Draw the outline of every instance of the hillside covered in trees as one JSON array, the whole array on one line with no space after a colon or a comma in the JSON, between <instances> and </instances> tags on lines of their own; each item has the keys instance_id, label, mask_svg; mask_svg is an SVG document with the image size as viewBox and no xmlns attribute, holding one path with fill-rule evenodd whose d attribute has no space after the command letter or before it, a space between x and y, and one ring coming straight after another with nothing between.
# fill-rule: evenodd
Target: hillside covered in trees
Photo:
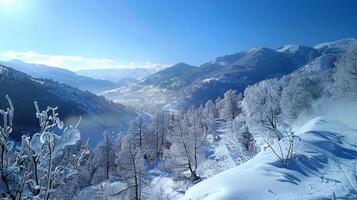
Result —
<instances>
[{"instance_id":1,"label":"hillside covered in trees","mask_svg":"<svg viewBox=\"0 0 357 200\"><path fill-rule=\"evenodd\" d=\"M7 89L8 95L3 100L1 114L3 119L0 127L1 173L1 196L6 199L196 199L230 199L238 197L251 199L250 193L260 191L259 195L266 197L271 194L271 199L280 198L300 199L343 198L356 197L355 173L353 165L356 159L354 114L357 109L355 102L357 95L357 42L353 38L318 45L313 48L324 53L292 72L278 78L268 78L246 87L242 93L232 89L226 90L222 96L198 106L192 105L186 109L176 110L166 107L148 109L155 112L137 111L135 119L131 120L127 131L116 134L105 132L94 148L90 148L86 139L81 138L81 121L62 122L61 117L66 115L60 113L62 104L58 103L60 107L47 107L44 111L37 101L33 104L33 99L27 99L33 107L33 120L37 120L39 125L33 128L32 132L23 135L20 141L14 141L11 136L17 134L16 123L22 123L17 116L23 117L20 105L15 103L19 97ZM46 80L33 79L29 76L4 66L0 67L1 81L9 80L9 73L22 75L13 80L17 83L24 81L33 84L42 91L57 83ZM263 180L260 187L244 183L249 182L248 177ZM286 191L295 188L297 192L292 196L286 196ZM278 51L295 51L296 47L288 46ZM243 185L232 189L235 178ZM334 188L330 193L323 189L327 184L329 188ZM322 115L336 119L320 118L312 119ZM109 109L120 107L111 103ZM348 111L340 105L349 106ZM62 84L62 87L76 91ZM343 170L343 174L339 174L338 169ZM94 100L102 97L93 96ZM333 174L327 172L334 169ZM338 120L347 124L344 126ZM54 97L59 98L58 92ZM261 188L267 189L262 193ZM115 119L112 123L118 123Z\"/></svg>"}]
</instances>

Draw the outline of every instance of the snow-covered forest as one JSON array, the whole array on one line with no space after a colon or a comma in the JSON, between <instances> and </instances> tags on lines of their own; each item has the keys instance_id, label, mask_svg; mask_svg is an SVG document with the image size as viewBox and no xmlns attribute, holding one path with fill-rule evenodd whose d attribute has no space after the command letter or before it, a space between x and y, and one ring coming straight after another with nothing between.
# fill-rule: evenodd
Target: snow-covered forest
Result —
<instances>
[{"instance_id":1,"label":"snow-covered forest","mask_svg":"<svg viewBox=\"0 0 357 200\"><path fill-rule=\"evenodd\" d=\"M0 126L0 189L2 198L11 200L32 199L148 199L156 200L187 199L299 199L357 199L356 164L357 157L356 144L357 134L356 129L357 65L357 41L352 39L317 45L313 49L323 53L292 72L280 77L268 78L246 87L242 93L232 89L225 90L224 94L199 106L193 104L184 109L173 109L172 106L152 109L150 113L138 110L135 119L131 120L127 131L115 133L104 132L101 140L91 149L88 144L88 139L81 138L79 127L81 123L81 116L72 124L63 122L56 107L40 107L37 102L33 102L35 111L33 115L38 121L38 126L35 132L23 135L20 140L15 140L13 136L16 125L13 119L19 112L13 102L13 97L6 96L6 105L0 112L2 118ZM299 47L289 46L277 51L300 51ZM8 69L3 65L0 69L0 75ZM334 121L343 121L345 125ZM286 190L292 190L288 195Z\"/></svg>"}]
</instances>

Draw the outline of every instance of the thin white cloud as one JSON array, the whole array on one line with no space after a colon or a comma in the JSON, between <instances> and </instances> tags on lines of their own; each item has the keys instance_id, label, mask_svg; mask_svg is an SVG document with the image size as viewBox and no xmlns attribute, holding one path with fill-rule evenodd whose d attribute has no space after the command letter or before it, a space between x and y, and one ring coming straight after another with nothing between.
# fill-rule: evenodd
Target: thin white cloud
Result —
<instances>
[{"instance_id":1,"label":"thin white cloud","mask_svg":"<svg viewBox=\"0 0 357 200\"><path fill-rule=\"evenodd\" d=\"M159 69L164 68L170 65L146 61L148 62L141 62L121 63L115 60L104 58L91 58L79 56L59 55L55 55L41 54L33 51L21 52L9 51L5 51L7 52L0 53L0 59L8 61L9 60L21 60L28 63L41 64L57 67L64 68L72 71L76 71L84 69L105 69L112 68L116 69L127 68L150 68Z\"/></svg>"}]
</instances>

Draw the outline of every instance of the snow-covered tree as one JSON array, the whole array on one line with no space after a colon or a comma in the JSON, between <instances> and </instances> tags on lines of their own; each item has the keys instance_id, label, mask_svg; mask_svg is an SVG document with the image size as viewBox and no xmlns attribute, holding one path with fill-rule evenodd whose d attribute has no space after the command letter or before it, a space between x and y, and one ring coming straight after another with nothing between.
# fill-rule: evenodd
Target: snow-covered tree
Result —
<instances>
[{"instance_id":1,"label":"snow-covered tree","mask_svg":"<svg viewBox=\"0 0 357 200\"><path fill-rule=\"evenodd\" d=\"M295 120L302 111L306 111L306 112L310 111L313 102L318 99L321 95L321 89L317 83L312 79L308 77L302 76L297 76L290 80L288 84L284 88L282 92L281 99L281 106L283 118L289 122Z\"/></svg>"},{"instance_id":2,"label":"snow-covered tree","mask_svg":"<svg viewBox=\"0 0 357 200\"><path fill-rule=\"evenodd\" d=\"M148 138L147 142L148 144L148 149L151 149L152 153L154 153L157 158L161 158L163 149L166 144L166 140L168 129L170 114L166 111L158 111L160 112L156 112L156 113L153 117L151 125L151 138Z\"/></svg>"},{"instance_id":3,"label":"snow-covered tree","mask_svg":"<svg viewBox=\"0 0 357 200\"><path fill-rule=\"evenodd\" d=\"M203 111L203 115L212 120L218 118L218 112L215 104L212 100L208 100L204 107Z\"/></svg>"},{"instance_id":4,"label":"snow-covered tree","mask_svg":"<svg viewBox=\"0 0 357 200\"><path fill-rule=\"evenodd\" d=\"M218 97L217 98L214 102L216 107L217 113L217 119L219 116L219 111L222 110L223 106L224 105L221 97L220 96Z\"/></svg>"},{"instance_id":5,"label":"snow-covered tree","mask_svg":"<svg viewBox=\"0 0 357 200\"><path fill-rule=\"evenodd\" d=\"M143 121L143 117L141 115L139 116L133 120L129 128L128 132L133 135L136 141L137 147L138 145L140 149L141 148L144 146L144 138L147 133L145 132L147 131Z\"/></svg>"},{"instance_id":6,"label":"snow-covered tree","mask_svg":"<svg viewBox=\"0 0 357 200\"><path fill-rule=\"evenodd\" d=\"M330 82L326 82L321 86L325 88L325 93L328 93L333 100L333 101L340 100L342 96L345 99L349 98L353 100L356 98L357 94L356 88L357 86L357 44L355 43L348 48L347 48L346 52L338 56L338 57L335 63L336 66L334 70L332 75L330 76L331 78Z\"/></svg>"},{"instance_id":7,"label":"snow-covered tree","mask_svg":"<svg viewBox=\"0 0 357 200\"><path fill-rule=\"evenodd\" d=\"M127 187L121 193L129 195L130 199L141 200L143 195L142 190L146 182L146 169L145 165L144 154L141 148L137 146L136 140L132 134L127 134L119 139L120 143L120 150L116 153L117 157L116 162L118 166L117 170L119 175L119 180L127 184Z\"/></svg>"},{"instance_id":8,"label":"snow-covered tree","mask_svg":"<svg viewBox=\"0 0 357 200\"><path fill-rule=\"evenodd\" d=\"M278 79L268 79L260 82L254 85L247 87L244 93L244 98L241 104L242 109L245 115L245 119L249 128L250 129L257 132L265 131L268 126L269 129L273 128L273 132L275 131L278 120L277 116L281 113L280 102L282 87Z\"/></svg>"},{"instance_id":9,"label":"snow-covered tree","mask_svg":"<svg viewBox=\"0 0 357 200\"><path fill-rule=\"evenodd\" d=\"M108 133L104 133L103 136L103 140L99 142L95 148L93 150L91 155L90 156L89 161L86 166L89 174L89 180L88 180L90 184L94 184L99 183L110 178L111 173L115 171L116 168L114 160L115 160L115 151L114 138Z\"/></svg>"},{"instance_id":10,"label":"snow-covered tree","mask_svg":"<svg viewBox=\"0 0 357 200\"><path fill-rule=\"evenodd\" d=\"M165 150L164 157L167 167L174 173L182 178L187 176L194 181L201 179L197 173L197 170L202 158L202 149L204 141L203 127L200 121L200 117L198 111L190 110L188 116L183 114L172 116L170 123L170 131L168 139L170 146ZM188 171L190 174L183 174Z\"/></svg>"},{"instance_id":11,"label":"snow-covered tree","mask_svg":"<svg viewBox=\"0 0 357 200\"><path fill-rule=\"evenodd\" d=\"M220 118L225 119L229 121L231 121L239 114L240 110L238 104L238 102L242 100L242 95L240 94L237 95L237 92L234 90L229 90L225 92L224 97L220 103L221 103L220 116Z\"/></svg>"}]
</instances>

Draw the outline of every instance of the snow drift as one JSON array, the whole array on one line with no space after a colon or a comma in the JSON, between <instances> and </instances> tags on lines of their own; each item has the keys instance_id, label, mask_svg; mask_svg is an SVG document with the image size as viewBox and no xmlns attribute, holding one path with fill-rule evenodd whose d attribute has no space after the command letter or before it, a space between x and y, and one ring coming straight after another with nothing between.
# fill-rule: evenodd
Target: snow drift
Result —
<instances>
[{"instance_id":1,"label":"snow drift","mask_svg":"<svg viewBox=\"0 0 357 200\"><path fill-rule=\"evenodd\" d=\"M239 166L218 174L195 185L188 190L182 200L204 200L223 199L227 200L238 199L243 199L245 200L254 199L337 199L341 198L345 199L356 198L356 191L357 187L356 176L356 163L357 153L356 148L357 131L337 121L322 117L318 117L310 121L301 128L296 135L302 139L294 142L294 155L289 161L286 169L269 149L261 152L254 158ZM288 142L283 140L282 143L283 150L288 147Z\"/></svg>"}]
</instances>

